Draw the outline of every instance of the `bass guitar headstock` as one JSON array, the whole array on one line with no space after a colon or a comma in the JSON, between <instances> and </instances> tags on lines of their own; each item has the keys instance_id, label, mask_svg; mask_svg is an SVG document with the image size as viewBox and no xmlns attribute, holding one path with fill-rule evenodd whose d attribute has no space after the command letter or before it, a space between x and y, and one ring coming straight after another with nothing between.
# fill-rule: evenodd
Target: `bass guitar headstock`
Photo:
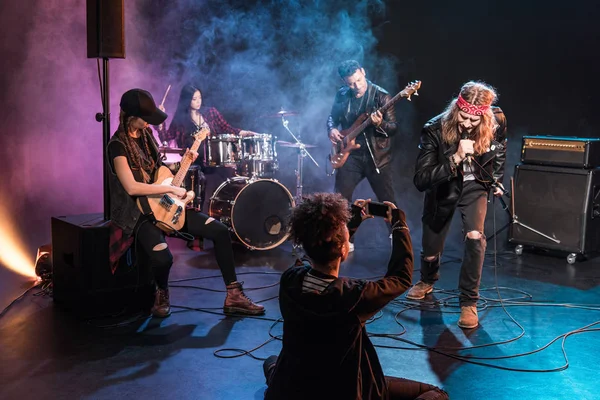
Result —
<instances>
[{"instance_id":1,"label":"bass guitar headstock","mask_svg":"<svg viewBox=\"0 0 600 400\"><path fill-rule=\"evenodd\" d=\"M421 85L421 81L414 81L410 83L401 91L401 97L405 97L409 101L411 101L411 96L413 95L418 96L418 90L420 89Z\"/></svg>"}]
</instances>

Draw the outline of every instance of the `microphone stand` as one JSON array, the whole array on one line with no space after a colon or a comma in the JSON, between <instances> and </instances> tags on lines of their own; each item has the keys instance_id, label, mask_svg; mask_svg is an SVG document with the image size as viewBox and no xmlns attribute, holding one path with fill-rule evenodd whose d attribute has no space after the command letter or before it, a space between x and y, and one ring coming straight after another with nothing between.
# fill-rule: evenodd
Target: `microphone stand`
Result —
<instances>
[{"instance_id":1,"label":"microphone stand","mask_svg":"<svg viewBox=\"0 0 600 400\"><path fill-rule=\"evenodd\" d=\"M514 188L512 188L512 177L511 180L511 188L513 191L513 195L500 184L496 178L486 170L476 161L471 156L471 162L474 162L478 166L480 170L484 172L491 181L491 185L493 188L497 188L501 190L503 194L498 198L502 205L503 210L506 211L509 216L509 222L495 232L486 240L490 240L492 239L507 228L512 224L521 226L549 240L559 244L560 240L556 239L537 230L521 222L516 214L514 202ZM502 197L504 195L508 196L512 202L512 214L508 206Z\"/></svg>"}]
</instances>

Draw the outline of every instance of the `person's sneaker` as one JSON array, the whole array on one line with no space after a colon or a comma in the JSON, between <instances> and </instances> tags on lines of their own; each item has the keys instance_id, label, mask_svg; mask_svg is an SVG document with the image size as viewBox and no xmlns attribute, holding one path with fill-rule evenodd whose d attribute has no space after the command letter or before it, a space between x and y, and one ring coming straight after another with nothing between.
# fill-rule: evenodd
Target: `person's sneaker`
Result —
<instances>
[{"instance_id":1,"label":"person's sneaker","mask_svg":"<svg viewBox=\"0 0 600 400\"><path fill-rule=\"evenodd\" d=\"M349 252L354 252L354 245L351 241L349 244Z\"/></svg>"},{"instance_id":2,"label":"person's sneaker","mask_svg":"<svg viewBox=\"0 0 600 400\"><path fill-rule=\"evenodd\" d=\"M244 294L241 282L236 281L226 286L227 292L223 308L224 313L230 315L242 314L251 315L261 315L265 313L264 306L255 303Z\"/></svg>"},{"instance_id":3,"label":"person's sneaker","mask_svg":"<svg viewBox=\"0 0 600 400\"><path fill-rule=\"evenodd\" d=\"M460 317L458 321L458 326L464 329L471 329L477 327L478 323L478 318L477 309L475 305L471 306L461 306L461 310Z\"/></svg>"},{"instance_id":4,"label":"person's sneaker","mask_svg":"<svg viewBox=\"0 0 600 400\"><path fill-rule=\"evenodd\" d=\"M433 291L433 284L429 284L422 281L418 281L407 293L406 298L413 300L422 300L425 296Z\"/></svg>"},{"instance_id":5,"label":"person's sneaker","mask_svg":"<svg viewBox=\"0 0 600 400\"><path fill-rule=\"evenodd\" d=\"M271 355L264 361L263 366L263 370L267 385L269 385L271 376L272 376L273 370L275 368L278 357L277 355Z\"/></svg>"},{"instance_id":6,"label":"person's sneaker","mask_svg":"<svg viewBox=\"0 0 600 400\"><path fill-rule=\"evenodd\" d=\"M163 289L157 288L155 295L155 301L153 306L151 310L152 315L159 318L164 318L168 317L171 313L170 306L169 293L168 289Z\"/></svg>"}]
</instances>

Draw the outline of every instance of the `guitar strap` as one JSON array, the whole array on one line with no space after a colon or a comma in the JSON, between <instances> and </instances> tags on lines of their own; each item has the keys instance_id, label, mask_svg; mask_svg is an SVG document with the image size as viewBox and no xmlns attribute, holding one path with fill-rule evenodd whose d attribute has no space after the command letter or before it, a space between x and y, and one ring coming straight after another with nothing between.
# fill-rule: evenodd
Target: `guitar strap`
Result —
<instances>
[{"instance_id":1,"label":"guitar strap","mask_svg":"<svg viewBox=\"0 0 600 400\"><path fill-rule=\"evenodd\" d=\"M148 199L146 196L140 196L139 198L138 196L140 206L142 209L142 213L147 216L149 216L153 215L153 212L149 204Z\"/></svg>"},{"instance_id":2,"label":"guitar strap","mask_svg":"<svg viewBox=\"0 0 600 400\"><path fill-rule=\"evenodd\" d=\"M375 105L374 98L377 91L377 87L373 83L369 82L369 86L367 96L366 112L370 114L371 112L375 111ZM362 133L365 137L365 141L370 155L375 167L377 173L379 174L381 172L377 166L369 138L365 132Z\"/></svg>"},{"instance_id":3,"label":"guitar strap","mask_svg":"<svg viewBox=\"0 0 600 400\"><path fill-rule=\"evenodd\" d=\"M369 82L368 96L367 99L366 110L364 110L368 113L375 111L375 109L374 98L377 91L376 87L373 83Z\"/></svg>"}]
</instances>

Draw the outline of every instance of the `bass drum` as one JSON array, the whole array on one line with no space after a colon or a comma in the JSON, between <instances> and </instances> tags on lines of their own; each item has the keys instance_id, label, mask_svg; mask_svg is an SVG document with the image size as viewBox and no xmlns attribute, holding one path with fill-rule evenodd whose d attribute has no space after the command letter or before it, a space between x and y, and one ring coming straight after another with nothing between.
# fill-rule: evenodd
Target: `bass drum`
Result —
<instances>
[{"instance_id":1,"label":"bass drum","mask_svg":"<svg viewBox=\"0 0 600 400\"><path fill-rule=\"evenodd\" d=\"M285 242L289 236L288 223L290 213L295 204L292 196L285 186L273 179L253 179L246 177L235 177L226 181L217 188L210 200L209 215L230 227L236 238L250 250L267 250L275 248Z\"/></svg>"}]
</instances>

